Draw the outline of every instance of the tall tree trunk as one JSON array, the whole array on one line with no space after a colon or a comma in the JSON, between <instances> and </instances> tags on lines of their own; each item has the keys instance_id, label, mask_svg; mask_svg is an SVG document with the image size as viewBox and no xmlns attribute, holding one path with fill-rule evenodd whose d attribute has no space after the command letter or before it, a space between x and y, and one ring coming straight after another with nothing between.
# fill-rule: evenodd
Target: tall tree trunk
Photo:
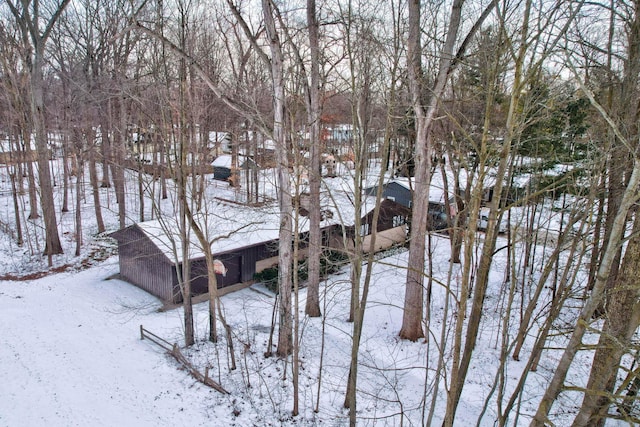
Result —
<instances>
[{"instance_id":1,"label":"tall tree trunk","mask_svg":"<svg viewBox=\"0 0 640 427\"><path fill-rule=\"evenodd\" d=\"M119 128L114 139L115 145L114 150L114 157L111 166L116 196L116 200L118 205L118 216L120 228L124 228L126 224L125 179L125 150L127 136L126 131L128 116L127 118L126 99L124 95L119 98L119 112L118 116L120 120Z\"/></svg>"},{"instance_id":2,"label":"tall tree trunk","mask_svg":"<svg viewBox=\"0 0 640 427\"><path fill-rule=\"evenodd\" d=\"M65 213L69 211L68 207L69 201L69 186L70 176L68 157L70 154L67 146L69 142L68 143L68 138L65 134L63 137L63 154L62 158L63 174L63 200L61 210L62 213Z\"/></svg>"},{"instance_id":3,"label":"tall tree trunk","mask_svg":"<svg viewBox=\"0 0 640 427\"><path fill-rule=\"evenodd\" d=\"M167 184L167 156L166 152L167 148L163 137L158 137L157 140L156 150L157 150L159 161L156 165L156 169L153 169L158 171L158 175L160 182L161 189L160 194L160 199L165 201L168 197Z\"/></svg>"},{"instance_id":4,"label":"tall tree trunk","mask_svg":"<svg viewBox=\"0 0 640 427\"><path fill-rule=\"evenodd\" d=\"M625 62L624 77L621 83L619 96L613 101L613 116L619 118L621 130L629 141L637 141L638 135L638 116L640 112L637 102L640 91L639 85L640 65L640 2L634 0L632 20L628 24L628 42L627 57ZM607 219L605 225L605 244L613 220L608 212L616 212L623 194L625 185L625 176L627 176L632 165L630 156L638 153L629 153L629 148L613 137L614 141L611 164L608 169L609 175L609 199L607 205ZM616 286L616 278L622 255L622 248L620 248L608 279L607 290L611 289ZM605 306L608 301L605 296Z\"/></svg>"},{"instance_id":5,"label":"tall tree trunk","mask_svg":"<svg viewBox=\"0 0 640 427\"><path fill-rule=\"evenodd\" d=\"M44 49L44 45L35 48L31 81L32 112L35 131L39 182L41 207L42 208L46 242L44 253L49 258L49 265L52 265L52 255L63 253L57 225L57 219L49 160L50 156L48 144L48 138L45 121L44 100L44 83L42 74Z\"/></svg>"},{"instance_id":6,"label":"tall tree trunk","mask_svg":"<svg viewBox=\"0 0 640 427\"><path fill-rule=\"evenodd\" d=\"M144 177L142 167L142 165L139 165L138 176L138 182L139 204L139 220L143 223L145 220L145 200L147 196L144 186Z\"/></svg>"},{"instance_id":7,"label":"tall tree trunk","mask_svg":"<svg viewBox=\"0 0 640 427\"><path fill-rule=\"evenodd\" d=\"M179 112L178 131L179 155L176 169L173 173L177 178L181 237L182 241L183 304L185 335L185 346L192 346L195 341L191 281L191 261L190 257L191 249L191 226L190 199L188 195L188 166L189 140L187 114L187 72L185 59L181 57L179 68ZM180 7L180 30L179 35L181 48L184 49L186 45L187 17L187 11Z\"/></svg>"},{"instance_id":8,"label":"tall tree trunk","mask_svg":"<svg viewBox=\"0 0 640 427\"><path fill-rule=\"evenodd\" d=\"M16 173L17 168L15 166L12 172L9 173L11 182L13 204L16 224L16 242L18 246L22 246L24 242L23 237L22 226L22 222L20 214L21 212L19 205L18 198L18 193L16 185L16 179L17 171Z\"/></svg>"},{"instance_id":9,"label":"tall tree trunk","mask_svg":"<svg viewBox=\"0 0 640 427\"><path fill-rule=\"evenodd\" d=\"M33 151L31 150L29 140L26 140L25 149L25 156L28 160L26 161L27 179L29 199L30 210L29 219L37 219L40 217L38 207L37 189L33 162L31 160Z\"/></svg>"},{"instance_id":10,"label":"tall tree trunk","mask_svg":"<svg viewBox=\"0 0 640 427\"><path fill-rule=\"evenodd\" d=\"M180 159L177 172L178 176L178 187L179 211L180 218L179 223L182 252L181 256L182 262L180 272L182 276L182 284L183 309L185 342L185 346L192 346L195 342L191 280L191 265L190 252L191 242L190 233L191 229L188 214L188 206L187 191L186 187L187 183L186 170L183 166L186 152L186 144L181 140L181 149ZM180 133L184 132L181 128Z\"/></svg>"},{"instance_id":11,"label":"tall tree trunk","mask_svg":"<svg viewBox=\"0 0 640 427\"><path fill-rule=\"evenodd\" d=\"M415 341L425 336L422 328L424 297L425 235L427 231L427 217L429 194L431 151L426 112L422 101L424 88L422 69L421 26L421 0L409 0L408 6L409 10L408 57L408 72L410 89L412 94L412 105L414 110L416 139L414 156L415 168L415 180L412 205L412 214L410 232L410 244L402 326L399 334L401 338Z\"/></svg>"},{"instance_id":12,"label":"tall tree trunk","mask_svg":"<svg viewBox=\"0 0 640 427\"><path fill-rule=\"evenodd\" d=\"M274 117L273 136L277 166L278 199L280 215L279 242L279 286L280 304L279 329L277 355L285 358L292 350L292 310L291 306L292 260L293 227L292 222L292 201L287 142L285 131L285 97L283 52L274 17L274 5L272 0L262 0L262 9L265 22L265 27L271 54L271 74L273 85L273 99Z\"/></svg>"},{"instance_id":13,"label":"tall tree trunk","mask_svg":"<svg viewBox=\"0 0 640 427\"><path fill-rule=\"evenodd\" d=\"M309 178L310 200L309 218L310 222L308 262L309 268L307 297L305 309L305 313L311 317L319 317L321 313L319 301L320 261L322 250L322 237L320 227L321 216L320 191L321 174L320 155L320 127L321 107L320 103L319 38L319 26L316 13L316 0L307 0L307 20L311 58L309 97L308 113L310 130L310 168L308 172Z\"/></svg>"},{"instance_id":14,"label":"tall tree trunk","mask_svg":"<svg viewBox=\"0 0 640 427\"><path fill-rule=\"evenodd\" d=\"M412 103L415 117L416 139L414 156L415 168L415 182L413 196L410 243L403 318L400 337L414 341L423 337L422 321L424 301L425 236L427 231L427 225L429 198L429 187L431 179L431 156L432 150L430 132L438 103L454 64L454 45L457 39L464 0L454 0L452 7L445 42L440 52L440 62L437 76L431 91L428 104L424 105L423 100L425 89L421 60L422 52L421 43L420 0L409 0L408 70L409 82L413 98Z\"/></svg>"},{"instance_id":15,"label":"tall tree trunk","mask_svg":"<svg viewBox=\"0 0 640 427\"><path fill-rule=\"evenodd\" d=\"M95 156L95 145L90 145L88 154L89 158L88 160L89 164L89 177L92 190L94 208L98 233L103 233L105 229L102 213L100 197L100 192L97 174ZM89 140L94 144L95 142L95 135L92 131L92 138Z\"/></svg>"},{"instance_id":16,"label":"tall tree trunk","mask_svg":"<svg viewBox=\"0 0 640 427\"><path fill-rule=\"evenodd\" d=\"M100 130L100 134L102 162L102 169L101 188L107 188L111 187L110 166L113 161L112 156L112 144L113 136L111 127L112 117L112 100L108 99L101 107L100 115L101 117Z\"/></svg>"},{"instance_id":17,"label":"tall tree trunk","mask_svg":"<svg viewBox=\"0 0 640 427\"><path fill-rule=\"evenodd\" d=\"M76 241L75 256L80 256L83 242L82 234L83 232L82 223L82 203L84 168L84 162L82 158L82 152L78 152L78 171L76 175L76 190L75 223L76 221L75 227Z\"/></svg>"},{"instance_id":18,"label":"tall tree trunk","mask_svg":"<svg viewBox=\"0 0 640 427\"><path fill-rule=\"evenodd\" d=\"M217 327L216 304L218 300L218 290L217 279L215 269L215 261L211 253L210 245L206 245L209 249L205 251L205 255L207 266L208 277L209 309L209 340L212 342L217 342Z\"/></svg>"}]
</instances>

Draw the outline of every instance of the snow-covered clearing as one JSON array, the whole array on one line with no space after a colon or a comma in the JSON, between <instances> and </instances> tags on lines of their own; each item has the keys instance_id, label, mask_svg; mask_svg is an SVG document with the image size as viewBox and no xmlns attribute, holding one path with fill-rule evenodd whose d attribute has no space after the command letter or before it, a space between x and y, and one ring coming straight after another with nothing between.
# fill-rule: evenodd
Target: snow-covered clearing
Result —
<instances>
[{"instance_id":1,"label":"snow-covered clearing","mask_svg":"<svg viewBox=\"0 0 640 427\"><path fill-rule=\"evenodd\" d=\"M159 311L162 302L134 286L112 277L118 272L117 255L112 255L114 243L95 236L91 204L83 205L86 244L81 257L73 257L73 211L59 217L66 254L55 258L56 266L66 265L68 271L30 280L0 281L0 426L179 426L348 425L348 413L343 407L351 347L352 324L346 321L350 296L348 267L324 281L321 290L323 317L312 319L303 317L305 290L300 290L300 415L292 417L291 364L273 357L266 358L275 296L260 284L222 297L225 316L232 329L237 368L233 370L222 329L218 345L207 342L207 303L195 305L197 345L183 351L201 372L209 367L209 375L231 393L225 396L196 381L156 344L140 339L140 325L170 342L183 343L182 309ZM434 377L440 353L450 364L460 267L450 264L450 241L445 237L433 234L430 249L433 255L433 282L428 340L414 343L399 340L407 259L406 251L389 252L375 263L371 290L364 323L358 379L358 425L425 425L435 387ZM502 249L495 254L479 337L456 418L456 426L475 425L484 409L479 425L492 427L497 416L496 393L491 394L501 353L507 291L504 285L507 251ZM521 416L511 424L527 425L561 353L546 350L537 371L529 374L522 398L518 402ZM7 236L2 247L2 273L18 276L41 270L46 261L33 262L34 245L17 248ZM506 357L505 400L519 379L532 344L526 341L522 362ZM563 394L561 402L552 412L559 425L566 425L579 402L573 394ZM101 189L109 232L117 228L115 203L108 189ZM445 383L440 381L432 425L440 425L446 402ZM568 380L580 386L589 372L588 358L578 360ZM132 176L128 202L132 210L130 222L138 220L136 186ZM235 196L221 183L210 182L207 190L223 199ZM75 269L94 252L104 254L104 260L89 263L89 269ZM7 195L7 203L0 220L10 225L12 213ZM512 310L508 327L513 335L519 313ZM529 298L530 289L516 291L516 301ZM333 179L326 184L341 189L348 180ZM174 203L169 199L160 203L169 215ZM34 237L38 221L28 223ZM506 241L501 236L496 247L504 248ZM573 321L568 310L566 327ZM539 261L545 252L536 251Z\"/></svg>"},{"instance_id":2,"label":"snow-covered clearing","mask_svg":"<svg viewBox=\"0 0 640 427\"><path fill-rule=\"evenodd\" d=\"M296 420L288 421L291 408L291 383L281 379L285 365L275 358L264 358L274 296L259 285L222 297L228 321L234 329L238 370L230 372L223 344L217 347L201 342L187 354L200 366L212 366L211 373L232 394L225 396L197 382L158 347L146 340L140 341L139 325L173 342L181 343L182 328L181 310L158 312L161 305L154 297L120 280L108 280L117 270L116 258L112 257L99 266L77 273L63 273L31 281L0 283L0 321L3 331L0 340L1 375L0 424L9 426L30 425L265 425L326 423L333 426L347 423L346 411L342 409L350 349L350 325L346 320L348 293L346 275L331 278L324 287L327 294L324 360L319 414L313 413L317 395L319 353L322 347L322 319L305 319L301 326L302 346L301 397L304 413ZM401 312L398 304L402 299L402 270L379 263L365 323L367 327L363 340L361 376L361 418L363 423L399 424L399 413L403 411L407 421L418 424L421 417L419 406L423 391L426 343L402 343L397 337ZM206 337L207 303L197 305L196 333L201 340ZM405 253L384 259L385 263L403 264Z\"/></svg>"}]
</instances>

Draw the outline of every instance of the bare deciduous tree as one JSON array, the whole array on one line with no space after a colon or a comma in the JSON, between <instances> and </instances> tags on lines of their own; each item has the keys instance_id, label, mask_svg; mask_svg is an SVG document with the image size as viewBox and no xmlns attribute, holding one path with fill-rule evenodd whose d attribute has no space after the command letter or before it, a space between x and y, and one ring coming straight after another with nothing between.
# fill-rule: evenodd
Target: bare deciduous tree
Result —
<instances>
[{"instance_id":1,"label":"bare deciduous tree","mask_svg":"<svg viewBox=\"0 0 640 427\"><path fill-rule=\"evenodd\" d=\"M45 253L48 257L50 266L52 262L52 255L63 253L58 231L49 160L50 156L48 136L45 115L43 70L45 59L45 48L54 26L71 0L62 0L56 3L51 14L48 18L41 16L42 8L39 0L26 1L19 3L7 0L7 4L22 33L22 41L26 52L24 60L27 64L30 76L31 114L34 127L37 152L40 195L46 238ZM41 24L42 19L47 19L43 28Z\"/></svg>"},{"instance_id":2,"label":"bare deciduous tree","mask_svg":"<svg viewBox=\"0 0 640 427\"><path fill-rule=\"evenodd\" d=\"M278 200L280 215L279 240L279 278L280 318L279 327L277 353L279 357L286 357L292 351L292 318L291 299L293 226L291 217L293 208L290 179L289 175L288 146L285 131L285 109L286 101L285 97L284 64L283 48L276 24L276 7L272 0L262 0L262 11L264 19L266 36L271 54L270 60L270 68L273 87L273 139L275 143L278 183Z\"/></svg>"}]
</instances>

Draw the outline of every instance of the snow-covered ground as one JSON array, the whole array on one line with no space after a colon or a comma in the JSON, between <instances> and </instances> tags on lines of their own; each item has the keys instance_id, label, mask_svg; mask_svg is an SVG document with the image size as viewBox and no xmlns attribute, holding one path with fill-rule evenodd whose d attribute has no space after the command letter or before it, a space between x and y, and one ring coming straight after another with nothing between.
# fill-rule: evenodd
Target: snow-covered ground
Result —
<instances>
[{"instance_id":1,"label":"snow-covered ground","mask_svg":"<svg viewBox=\"0 0 640 427\"><path fill-rule=\"evenodd\" d=\"M269 336L275 298L261 283L221 298L225 316L232 329L236 367L233 371L223 332L217 345L208 342L207 303L195 305L196 346L183 350L196 367L221 384L230 394L224 395L196 381L177 362L149 340L140 340L140 325L172 343L182 344L183 330L182 309L159 311L162 302L128 283L112 278L119 270L113 242L95 235L89 192L83 205L85 244L81 257L73 257L73 212L58 215L66 254L56 257L55 265L66 271L36 279L27 275L45 269L46 260L32 262L41 242L37 240L38 221L26 222L31 242L20 248L6 235L0 248L0 273L22 276L22 280L0 280L0 426L177 426L348 425L348 413L343 407L351 347L352 324L347 321L350 294L348 267L324 281L321 289L323 318L304 318L305 289L299 292L300 336L300 415L292 417L291 363L267 356ZM363 333L358 378L358 425L424 425L430 412L429 404L436 391L434 378L439 354L450 364L455 297L461 278L460 266L450 264L450 243L447 237L433 235L430 250L433 255L433 279L428 340L412 343L398 339L402 319L407 253L401 250L387 254L375 262ZM497 415L496 395L492 390L501 353L501 329L504 325L506 249L495 253L480 333L456 418L456 426L493 426ZM519 405L522 416L509 422L527 426L561 352L546 351L537 372L530 373ZM552 411L558 425L566 425L579 401L569 394ZM507 357L504 394L508 397L526 364ZM102 195L109 232L117 229L116 202L110 190L104 189ZM438 383L432 425L441 425L446 400L445 383ZM0 224L11 224L13 214L9 194L0 192ZM580 359L571 373L570 382L580 385L588 374L588 360ZM223 184L211 181L207 191L219 198L232 199L236 194ZM128 201L132 213L128 223L138 220L136 184L132 175ZM327 180L326 190L344 189L348 180ZM158 202L169 215L174 203L171 199ZM517 327L519 313L511 311L509 329ZM150 220L154 215L147 200L145 217ZM100 261L85 262L97 252L103 254ZM0 190L4 190L8 181L0 179ZM496 247L505 248L504 235ZM517 298L531 292L526 288Z\"/></svg>"},{"instance_id":2,"label":"snow-covered ground","mask_svg":"<svg viewBox=\"0 0 640 427\"><path fill-rule=\"evenodd\" d=\"M121 281L106 279L118 270L114 257L100 266L78 273L64 273L33 281L17 282L1 282L0 287L0 321L2 328L0 339L0 358L3 362L0 368L0 426L112 426L207 425L207 414L215 412L207 403L211 391L197 385L153 346L139 339L139 324L144 323L157 329L170 329L177 319L177 312L156 313L158 302L144 292Z\"/></svg>"},{"instance_id":3,"label":"snow-covered ground","mask_svg":"<svg viewBox=\"0 0 640 427\"><path fill-rule=\"evenodd\" d=\"M0 283L0 322L3 332L0 336L0 374L3 380L0 390L0 425L14 426L121 425L151 426L166 425L313 425L317 423L340 425L347 423L347 412L342 408L349 360L351 324L345 321L348 310L347 274L331 277L323 286L325 323L320 319L304 319L301 325L301 415L295 420L291 418L291 381L281 379L290 368L281 359L265 358L274 297L264 287L257 285L222 298L227 320L232 327L238 368L232 372L223 342L217 346L206 343L207 304L196 305L196 332L200 342L187 353L198 367L211 366L210 375L232 394L223 395L197 382L160 348L147 340L140 341L140 325L172 342L182 343L181 309L159 312L160 302L140 289L112 277L118 270L115 256L97 266L80 272L51 275L37 280ZM399 423L399 412L412 424L420 424L427 344L403 342L397 339L401 316L400 303L403 297L401 265L406 262L406 252L386 258L377 266L363 340L360 386L362 390L360 415L363 425L377 423L392 425ZM324 355L320 394L320 413L313 412L318 394L320 352ZM480 399L464 404L473 407L482 403Z\"/></svg>"}]
</instances>

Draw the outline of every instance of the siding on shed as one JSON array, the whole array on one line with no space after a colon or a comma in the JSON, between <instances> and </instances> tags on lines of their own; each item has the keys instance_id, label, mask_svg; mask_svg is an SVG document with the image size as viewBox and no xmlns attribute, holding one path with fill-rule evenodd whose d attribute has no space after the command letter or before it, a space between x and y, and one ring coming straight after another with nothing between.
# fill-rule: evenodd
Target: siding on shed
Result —
<instances>
[{"instance_id":1,"label":"siding on shed","mask_svg":"<svg viewBox=\"0 0 640 427\"><path fill-rule=\"evenodd\" d=\"M213 255L218 259L222 261L227 269L227 274L225 278L218 274L218 281L219 287L228 286L238 283L247 282L253 280L255 273L260 272L257 268L259 262L276 257L276 264L278 253L278 241L269 241L258 244L241 248L233 251Z\"/></svg>"},{"instance_id":2,"label":"siding on shed","mask_svg":"<svg viewBox=\"0 0 640 427\"><path fill-rule=\"evenodd\" d=\"M216 258L223 262L227 270L226 275L216 274L218 288L222 288L242 282L241 278L242 256L243 251L235 251L230 253L216 255Z\"/></svg>"},{"instance_id":3,"label":"siding on shed","mask_svg":"<svg viewBox=\"0 0 640 427\"><path fill-rule=\"evenodd\" d=\"M136 226L132 226L118 231L111 235L119 241L119 261L120 273L123 278L152 294L166 301L172 301L174 296L174 288L172 279L173 273L172 264L160 250L146 237L145 233Z\"/></svg>"},{"instance_id":4,"label":"siding on shed","mask_svg":"<svg viewBox=\"0 0 640 427\"><path fill-rule=\"evenodd\" d=\"M221 261L227 270L226 275L216 274L216 281L219 289L246 282L253 280L255 273L260 271L258 268L260 262L266 259L268 263L275 256L275 262L277 265L277 242L271 241L223 253L213 254L214 258ZM190 271L192 295L198 295L208 292L208 279L206 261L204 258L190 260ZM172 266L171 273L173 284L173 296L171 302L177 303L182 301L182 297L176 270L175 266Z\"/></svg>"},{"instance_id":5,"label":"siding on shed","mask_svg":"<svg viewBox=\"0 0 640 427\"><path fill-rule=\"evenodd\" d=\"M361 222L361 228L357 231L363 237L362 244L363 249L366 253L371 250L377 251L389 248L397 244L402 244L406 242L407 234L407 224L409 220L410 213L410 209L398 203L391 200L386 199L381 201L380 211L376 227L377 232L375 246L371 245L371 237L373 217L373 210L362 217ZM344 227L346 240L343 238L341 226L335 226L325 230L326 234L323 240L325 245L336 250L344 250L351 253L354 249L354 237L356 233L354 226Z\"/></svg>"},{"instance_id":6,"label":"siding on shed","mask_svg":"<svg viewBox=\"0 0 640 427\"><path fill-rule=\"evenodd\" d=\"M231 175L231 169L226 167L213 166L214 174L214 178L215 180L219 180L226 181Z\"/></svg>"},{"instance_id":7,"label":"siding on shed","mask_svg":"<svg viewBox=\"0 0 640 427\"><path fill-rule=\"evenodd\" d=\"M190 265L191 269L191 285L192 295L197 295L202 294L208 292L208 270L205 259L200 259L198 260L193 260Z\"/></svg>"},{"instance_id":8,"label":"siding on shed","mask_svg":"<svg viewBox=\"0 0 640 427\"><path fill-rule=\"evenodd\" d=\"M391 200L404 206L408 208L412 207L412 195L410 189L396 182L390 182L383 185L382 198ZM371 196L376 196L377 192L377 187L373 186L368 188L364 190L365 194Z\"/></svg>"},{"instance_id":9,"label":"siding on shed","mask_svg":"<svg viewBox=\"0 0 640 427\"><path fill-rule=\"evenodd\" d=\"M251 250L247 251L244 261L243 276L243 281L253 280L253 275L273 266L278 264L278 241L270 241L251 247Z\"/></svg>"},{"instance_id":10,"label":"siding on shed","mask_svg":"<svg viewBox=\"0 0 640 427\"><path fill-rule=\"evenodd\" d=\"M378 232L384 231L399 226L408 222L411 213L410 209L397 202L387 199L381 201L379 214L376 228ZM366 235L371 234L372 229L370 226L373 221L374 210L372 210L362 218L361 224L368 225Z\"/></svg>"},{"instance_id":11,"label":"siding on shed","mask_svg":"<svg viewBox=\"0 0 640 427\"><path fill-rule=\"evenodd\" d=\"M412 196L411 191L407 188L395 182L390 182L392 183L387 184L383 192L383 198L390 199L406 207L410 208L412 205Z\"/></svg>"}]
</instances>

